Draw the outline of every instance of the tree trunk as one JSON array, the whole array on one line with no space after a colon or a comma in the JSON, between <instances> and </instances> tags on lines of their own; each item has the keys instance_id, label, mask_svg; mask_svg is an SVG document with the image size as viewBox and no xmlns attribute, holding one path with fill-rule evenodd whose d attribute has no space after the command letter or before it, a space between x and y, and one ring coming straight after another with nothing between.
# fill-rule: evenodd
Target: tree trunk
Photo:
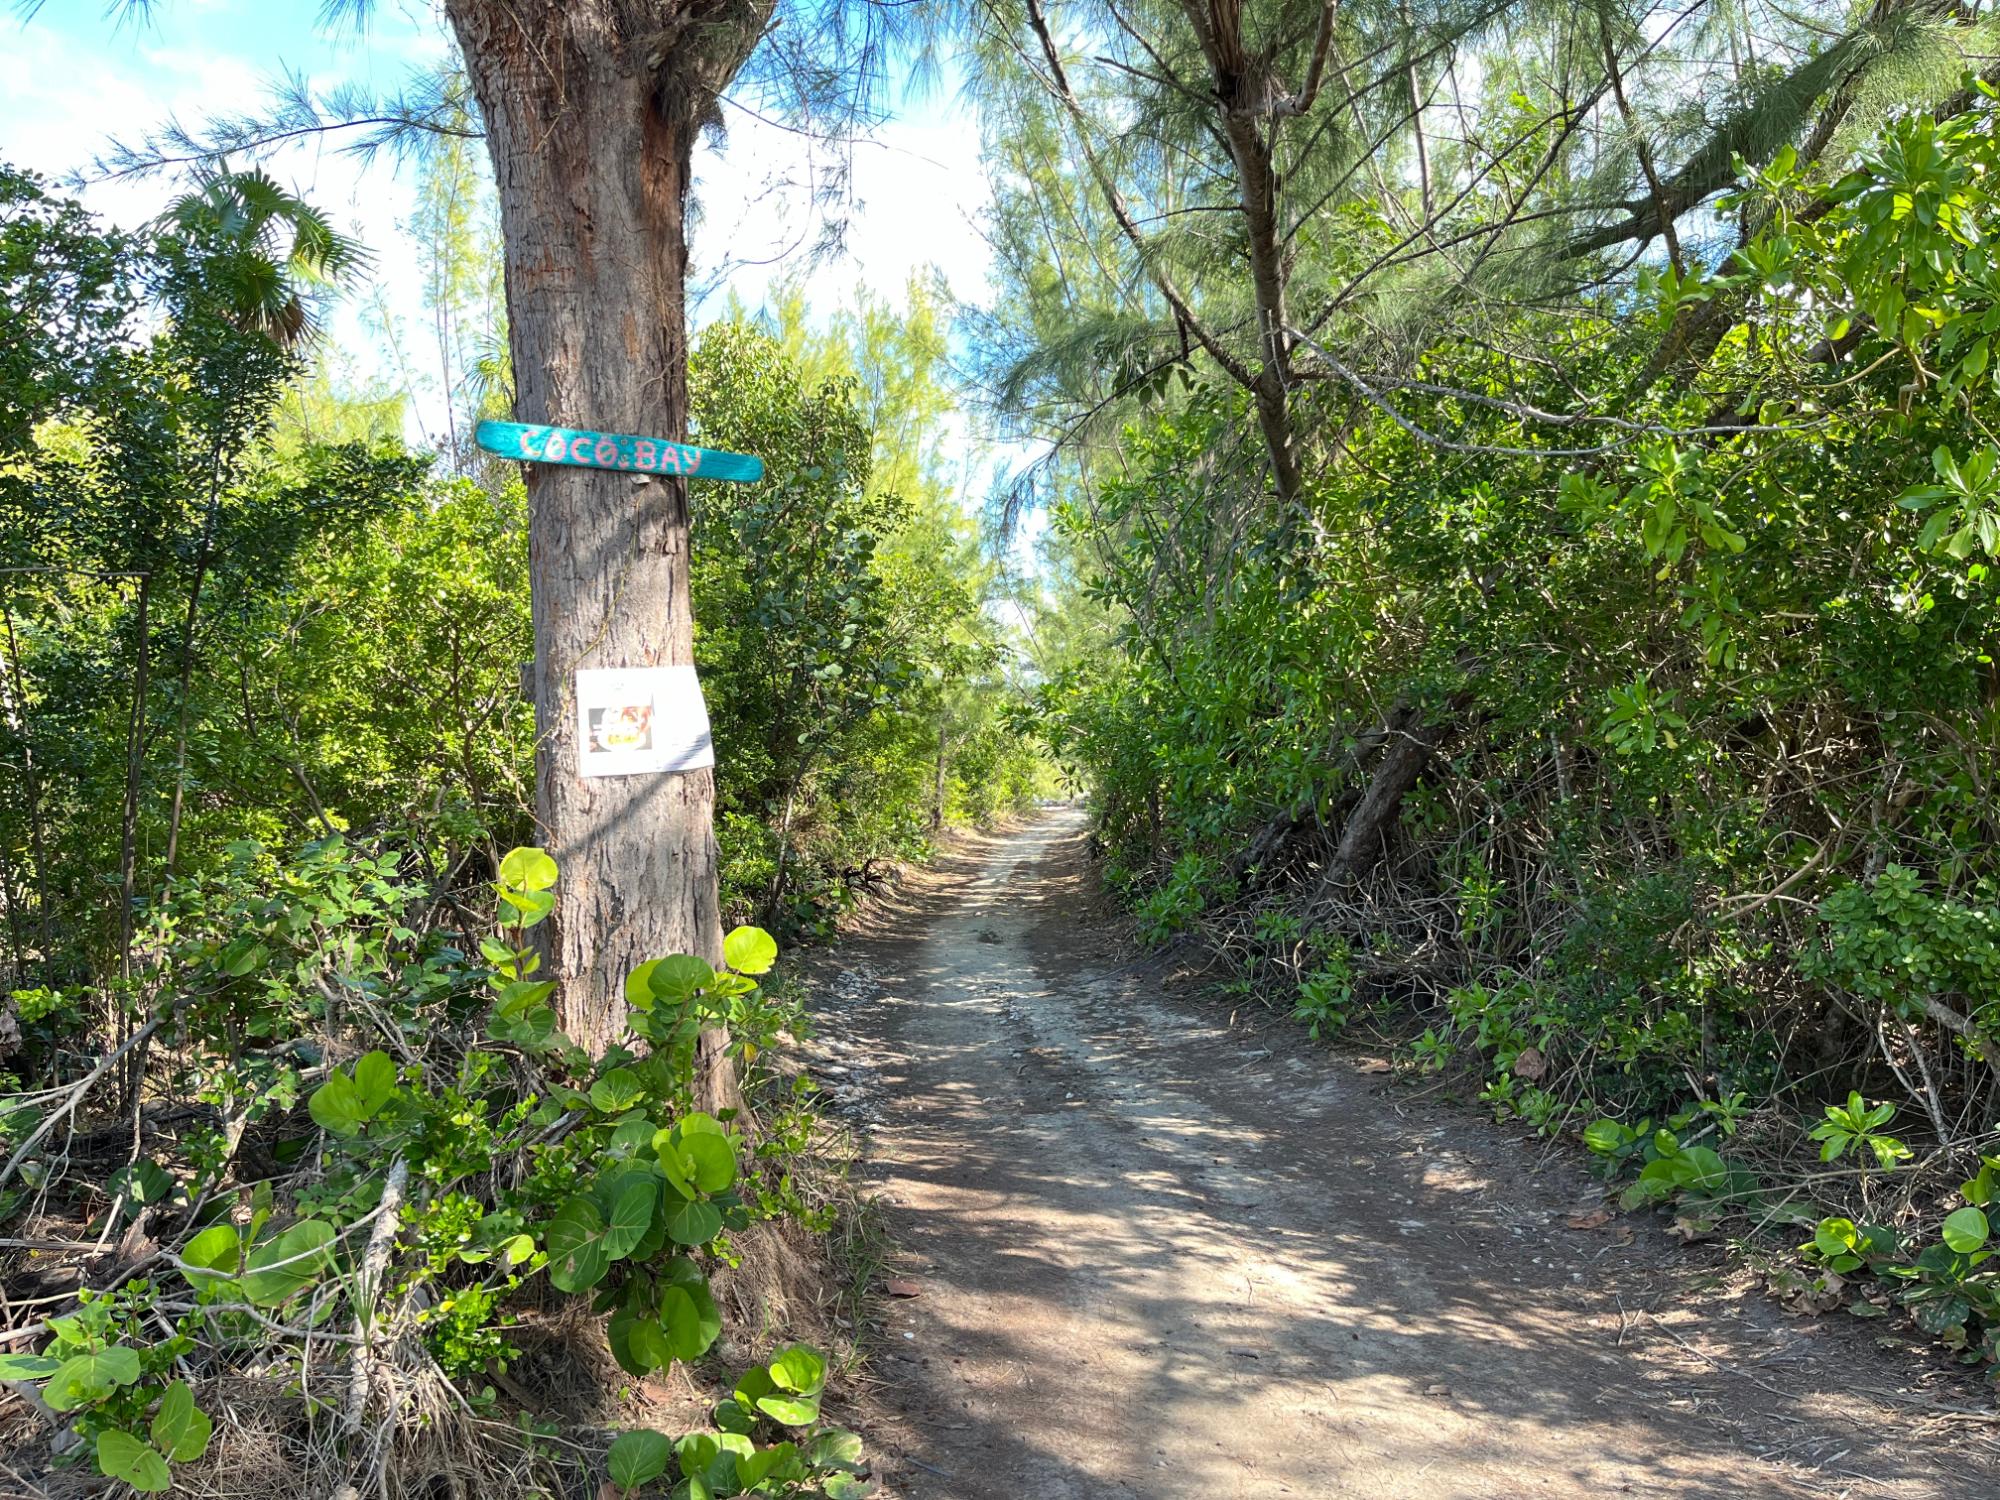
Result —
<instances>
[{"instance_id":1,"label":"tree trunk","mask_svg":"<svg viewBox=\"0 0 2000 1500\"><path fill-rule=\"evenodd\" d=\"M1321 900L1343 884L1367 874L1385 853L1390 826L1398 815L1403 797L1415 786L1447 730L1447 722L1424 725L1421 710L1413 706L1392 714L1387 746L1367 786L1344 825L1338 845L1319 882L1314 898Z\"/></svg>"},{"instance_id":2,"label":"tree trunk","mask_svg":"<svg viewBox=\"0 0 2000 1500\"><path fill-rule=\"evenodd\" d=\"M220 461L218 454L212 465L211 493L190 586L180 645L181 654L175 734L173 785L164 866L166 878L171 881L176 872L181 828L184 814L190 695L194 668L194 647L200 600L212 554L219 505Z\"/></svg>"},{"instance_id":3,"label":"tree trunk","mask_svg":"<svg viewBox=\"0 0 2000 1500\"><path fill-rule=\"evenodd\" d=\"M149 574L140 576L136 605L136 658L128 737L128 750L123 807L121 812L119 938L122 977L129 980L133 974L134 913L137 880L137 825L144 750L150 667L150 634L149 609L152 578Z\"/></svg>"},{"instance_id":4,"label":"tree trunk","mask_svg":"<svg viewBox=\"0 0 2000 1500\"><path fill-rule=\"evenodd\" d=\"M764 912L774 920L783 891L788 862L789 844L796 794L804 773L802 769L787 786L781 817L774 863L774 871L764 904Z\"/></svg>"},{"instance_id":5,"label":"tree trunk","mask_svg":"<svg viewBox=\"0 0 2000 1500\"><path fill-rule=\"evenodd\" d=\"M1268 867L1298 832L1316 820L1318 793L1309 792L1265 823L1234 855L1227 869L1231 880L1245 880L1253 888L1263 883ZM1339 758L1332 778L1343 787L1324 814L1328 819L1344 819L1360 799L1361 792L1349 785L1391 737L1401 733L1417 720L1415 710L1406 702L1398 702L1382 725L1368 729ZM1336 735L1328 756L1343 736Z\"/></svg>"},{"instance_id":6,"label":"tree trunk","mask_svg":"<svg viewBox=\"0 0 2000 1500\"><path fill-rule=\"evenodd\" d=\"M499 193L518 420L673 438L686 433L685 205L695 133L769 19L768 0L448 0L447 7L480 103ZM573 675L579 668L672 665L692 662L688 496L680 479L538 464L528 466L539 824L562 873L546 940L564 1031L595 1053L624 1033L622 980L642 960L685 952L721 961L713 772L580 779ZM735 1096L720 1038L708 1037L697 1093L710 1107Z\"/></svg>"},{"instance_id":7,"label":"tree trunk","mask_svg":"<svg viewBox=\"0 0 2000 1500\"><path fill-rule=\"evenodd\" d=\"M938 733L938 742L935 769L933 801L930 823L932 834L940 832L944 824L948 785L948 724L941 711Z\"/></svg>"},{"instance_id":8,"label":"tree trunk","mask_svg":"<svg viewBox=\"0 0 2000 1500\"><path fill-rule=\"evenodd\" d=\"M36 890L36 905L40 936L40 960L45 968L53 952L52 917L48 894L49 873L45 847L37 773L29 713L27 685L22 671L19 647L10 606L0 602L0 621L4 621L11 682L0 694L0 707L5 709L10 727L20 738L22 746L22 780Z\"/></svg>"}]
</instances>

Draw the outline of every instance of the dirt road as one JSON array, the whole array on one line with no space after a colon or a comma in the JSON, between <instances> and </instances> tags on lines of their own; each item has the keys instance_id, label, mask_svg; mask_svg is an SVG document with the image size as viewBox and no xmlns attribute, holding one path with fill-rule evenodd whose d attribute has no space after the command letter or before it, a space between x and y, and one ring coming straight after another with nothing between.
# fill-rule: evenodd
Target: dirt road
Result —
<instances>
[{"instance_id":1,"label":"dirt road","mask_svg":"<svg viewBox=\"0 0 2000 1500\"><path fill-rule=\"evenodd\" d=\"M867 1170L901 1249L895 1268L920 1294L888 1303L870 1435L894 1494L917 1500L1321 1497L1951 1497L2000 1496L2000 1451L1989 1425L1942 1408L1979 1406L1977 1388L1876 1346L1877 1327L1843 1317L1799 1321L1732 1277L1716 1251L1673 1249L1656 1215L1578 1231L1564 1221L1596 1192L1576 1169L1458 1109L1425 1104L1277 1022L1251 1024L1197 989L1173 994L1088 922L1081 816L1061 812L1017 833L963 841L835 954L818 987L836 1058L829 1081L868 1134Z\"/></svg>"}]
</instances>

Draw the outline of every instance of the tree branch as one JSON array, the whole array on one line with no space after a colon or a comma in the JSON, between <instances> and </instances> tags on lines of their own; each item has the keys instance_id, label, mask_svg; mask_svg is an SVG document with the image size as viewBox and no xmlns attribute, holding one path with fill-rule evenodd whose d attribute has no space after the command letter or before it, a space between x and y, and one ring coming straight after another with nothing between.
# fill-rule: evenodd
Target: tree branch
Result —
<instances>
[{"instance_id":1,"label":"tree branch","mask_svg":"<svg viewBox=\"0 0 2000 1500\"><path fill-rule=\"evenodd\" d=\"M1290 117L1301 116L1311 111L1320 91L1329 54L1340 0L1324 0L1317 34L1307 73L1298 93L1274 104L1272 111L1273 115Z\"/></svg>"},{"instance_id":2,"label":"tree branch","mask_svg":"<svg viewBox=\"0 0 2000 1500\"><path fill-rule=\"evenodd\" d=\"M1090 123L1071 86L1039 0L1026 0L1028 15L1049 68L1045 86L1069 116L1076 131L1080 150L1119 226L1138 254L1141 265L1175 314L1218 365L1243 387L1254 390L1256 376L1207 329L1166 269L1159 265L1122 195L1092 143Z\"/></svg>"}]
</instances>

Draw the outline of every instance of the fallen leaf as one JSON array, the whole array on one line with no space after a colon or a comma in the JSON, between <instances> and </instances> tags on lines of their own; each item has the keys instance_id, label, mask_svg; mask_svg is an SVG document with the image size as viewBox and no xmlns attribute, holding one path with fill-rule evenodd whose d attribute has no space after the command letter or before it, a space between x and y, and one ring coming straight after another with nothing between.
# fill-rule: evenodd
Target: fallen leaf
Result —
<instances>
[{"instance_id":1,"label":"fallen leaf","mask_svg":"<svg viewBox=\"0 0 2000 1500\"><path fill-rule=\"evenodd\" d=\"M628 1492L608 1479L601 1481L597 1494L597 1500L622 1500Z\"/></svg>"},{"instance_id":2,"label":"fallen leaf","mask_svg":"<svg viewBox=\"0 0 2000 1500\"><path fill-rule=\"evenodd\" d=\"M1432 1384L1425 1387L1424 1394L1434 1396L1448 1396L1452 1394L1451 1387L1445 1384Z\"/></svg>"},{"instance_id":3,"label":"fallen leaf","mask_svg":"<svg viewBox=\"0 0 2000 1500\"><path fill-rule=\"evenodd\" d=\"M921 1294L921 1287L916 1281L904 1278L889 1278L886 1283L886 1290L890 1296L898 1298L915 1298Z\"/></svg>"},{"instance_id":4,"label":"fallen leaf","mask_svg":"<svg viewBox=\"0 0 2000 1500\"><path fill-rule=\"evenodd\" d=\"M1689 1215L1680 1215L1675 1218L1668 1232L1677 1236L1683 1244L1693 1244L1710 1237L1716 1231L1716 1222L1711 1218Z\"/></svg>"},{"instance_id":5,"label":"fallen leaf","mask_svg":"<svg viewBox=\"0 0 2000 1500\"><path fill-rule=\"evenodd\" d=\"M1512 1070L1515 1076L1531 1083L1537 1082L1546 1076L1548 1069L1542 1054L1535 1047L1529 1047L1522 1050L1517 1056Z\"/></svg>"},{"instance_id":6,"label":"fallen leaf","mask_svg":"<svg viewBox=\"0 0 2000 1500\"><path fill-rule=\"evenodd\" d=\"M1601 1207L1593 1209L1580 1209L1572 1212L1566 1220L1567 1227L1573 1230L1589 1230L1598 1228L1610 1222L1614 1216L1609 1209Z\"/></svg>"},{"instance_id":7,"label":"fallen leaf","mask_svg":"<svg viewBox=\"0 0 2000 1500\"><path fill-rule=\"evenodd\" d=\"M1614 1235L1613 1242L1615 1246L1624 1247L1632 1244L1635 1236L1633 1228L1629 1225L1621 1225Z\"/></svg>"},{"instance_id":8,"label":"fallen leaf","mask_svg":"<svg viewBox=\"0 0 2000 1500\"><path fill-rule=\"evenodd\" d=\"M1355 1067L1357 1072L1364 1074L1386 1074L1392 1072L1394 1066L1386 1059L1370 1057L1357 1060Z\"/></svg>"}]
</instances>

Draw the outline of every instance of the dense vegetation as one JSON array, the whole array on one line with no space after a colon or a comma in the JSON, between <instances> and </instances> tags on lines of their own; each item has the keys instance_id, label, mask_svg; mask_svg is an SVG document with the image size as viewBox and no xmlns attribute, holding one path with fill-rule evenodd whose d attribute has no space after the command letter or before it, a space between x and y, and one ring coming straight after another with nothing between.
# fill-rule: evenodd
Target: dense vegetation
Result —
<instances>
[{"instance_id":1,"label":"dense vegetation","mask_svg":"<svg viewBox=\"0 0 2000 1500\"><path fill-rule=\"evenodd\" d=\"M741 924L724 949L731 972L664 953L629 979L624 1044L593 1058L560 1035L533 936L560 881L535 844L526 505L518 469L448 440L436 456L404 446L401 392L344 392L313 329L326 294L361 258L312 207L256 173L208 178L146 234L112 234L29 175L0 173L5 328L0 816L5 1014L4 1212L29 1260L10 1283L16 1333L54 1335L45 1348L0 1355L0 1378L31 1382L87 1465L149 1491L249 1461L275 1463L303 1488L328 1465L365 1490L467 1463L498 1486L592 1487L603 1453L488 1436L524 1359L560 1387L591 1352L534 1332L566 1295L615 1291L607 1348L631 1381L709 1350L730 1296L749 1306L783 1257L781 1225L828 1226L823 1170L801 1156L813 1131L779 1059L804 1024L792 1000L757 988L776 950L761 928ZM815 325L796 298L764 320L739 310L703 331L690 362L694 438L764 456L763 484L712 488L695 502L697 649L718 751L724 911L791 937L822 932L862 887L946 826L1022 803L1049 774L1016 730L1007 645L986 607L999 583L944 476L935 419L949 404L935 299L917 288L907 311L874 306ZM721 1431L675 1447L643 1430L610 1451L610 1474L634 1490L671 1464L718 1492L853 1493L859 1449L817 1420L826 1353L793 1346L755 1366L725 1399ZM447 373L484 283L476 225L440 212L423 240ZM276 1395L289 1378L331 1424L239 1421L212 1454L210 1391L231 1375ZM694 1036L720 1024L758 1116L698 1108ZM507 362L489 358L482 379L449 382L454 431L506 403ZM370 1405L393 1399L407 1418L362 1441ZM312 1342L355 1351L316 1373ZM456 194L447 155L426 192Z\"/></svg>"},{"instance_id":2,"label":"dense vegetation","mask_svg":"<svg viewBox=\"0 0 2000 1500\"><path fill-rule=\"evenodd\" d=\"M198 249L179 235L145 246L96 232L29 179L9 175L9 301L26 327L57 306L65 321L9 344L36 373L8 391L15 446L0 487L5 516L9 797L0 812L11 970L20 987L86 986L117 962L120 906L135 912L173 876L214 868L244 838L278 847L355 831L410 847L449 882L531 834L533 719L520 688L530 644L519 472L490 460L442 473L379 431L372 408L299 384L306 359L229 316L230 304L185 281L229 268L184 264ZM876 436L903 415L893 405L940 400L942 350L919 353L936 314L919 301L908 316L879 313L897 347L849 350L845 323L819 337L794 318L791 350L744 313L703 333L691 363L697 436L767 457L766 484L712 488L697 499L699 652L721 763L726 906L733 917L819 925L871 863L910 854L945 820L989 815L1030 793L1038 763L987 707L1005 695L1003 644L982 608L998 582L938 470L936 435ZM904 384L867 403L856 360L895 360ZM134 321L159 309L172 321L150 337Z\"/></svg>"},{"instance_id":3,"label":"dense vegetation","mask_svg":"<svg viewBox=\"0 0 2000 1500\"><path fill-rule=\"evenodd\" d=\"M734 307L682 342L685 187L555 172L578 198L496 228L476 140L536 162L536 109L475 0L447 0L465 60L391 101L289 95L276 121L229 119L154 145L210 164L156 224L119 234L29 175L0 168L0 1194L8 1316L0 1374L34 1409L0 1457L155 1491L249 1465L302 1492L412 1494L460 1473L489 1493L861 1494L857 1440L821 1419L829 1359L783 1291L794 1238L838 1219L788 1045L806 1027L776 949L820 937L886 864L1072 778L1091 789L1104 875L1150 941L1184 943L1321 1037L1362 1033L1522 1126L1585 1148L1630 1205L1670 1205L1687 1237L1743 1233L1803 1305L1909 1315L1971 1362L2000 1367L2000 1285L1988 1208L2000 1190L2000 608L2000 262L2000 72L1985 8L1895 0L1860 5L1106 0L786 8L855 44L826 68L760 5L732 7L701 48L611 47L604 75L657 111L654 168L675 166L746 58L811 136L849 126L882 76L948 48L985 120L997 286L983 309L919 280L900 305ZM579 518L646 532L650 588L680 611L714 722L713 861L706 771L665 814L628 789L551 806L573 722L550 710L589 643L550 629L548 539ZM523 475L469 440L482 416L542 417L569 379L632 398L627 356L518 281L636 203L665 366L652 411L694 441L762 456L766 479L596 503L637 476ZM366 256L305 200L219 156L345 122L413 153L435 382L357 387L323 332L330 297L364 277ZM1047 515L1037 586L1010 583L956 492L952 446L968 369L998 423L1047 451L997 499L1002 521ZM594 966L593 910L702 950ZM699 1411L663 1414L649 1377L679 1364L702 1372ZM560 148L639 117L579 93ZM551 6L633 28L683 7ZM609 631L632 623L566 578Z\"/></svg>"},{"instance_id":4,"label":"dense vegetation","mask_svg":"<svg viewBox=\"0 0 2000 1500\"><path fill-rule=\"evenodd\" d=\"M1932 1332L2000 1361L2000 1286L1982 1265L2000 1102L2000 864L1995 864L2000 540L1993 260L1996 94L1979 54L1987 20L1927 5L1778 7L1389 8L1283 5L1195 20L1169 6L1026 6L1022 48L994 51L1009 110L989 116L990 147L1013 169L999 212L1010 292L983 337L1002 406L1070 447L1052 482L1056 570L1073 588L1049 604L1045 729L1095 787L1108 873L1153 940L1195 935L1226 961L1234 988L1271 997L1319 1034L1360 1026L1399 1035L1412 1067L1462 1069L1497 1117L1587 1138L1642 1201L1680 1197L1693 1234L1734 1215L1818 1231L1798 1292L1870 1313L1900 1298ZM1885 1287L1839 1292L1865 1262Z\"/></svg>"}]
</instances>

